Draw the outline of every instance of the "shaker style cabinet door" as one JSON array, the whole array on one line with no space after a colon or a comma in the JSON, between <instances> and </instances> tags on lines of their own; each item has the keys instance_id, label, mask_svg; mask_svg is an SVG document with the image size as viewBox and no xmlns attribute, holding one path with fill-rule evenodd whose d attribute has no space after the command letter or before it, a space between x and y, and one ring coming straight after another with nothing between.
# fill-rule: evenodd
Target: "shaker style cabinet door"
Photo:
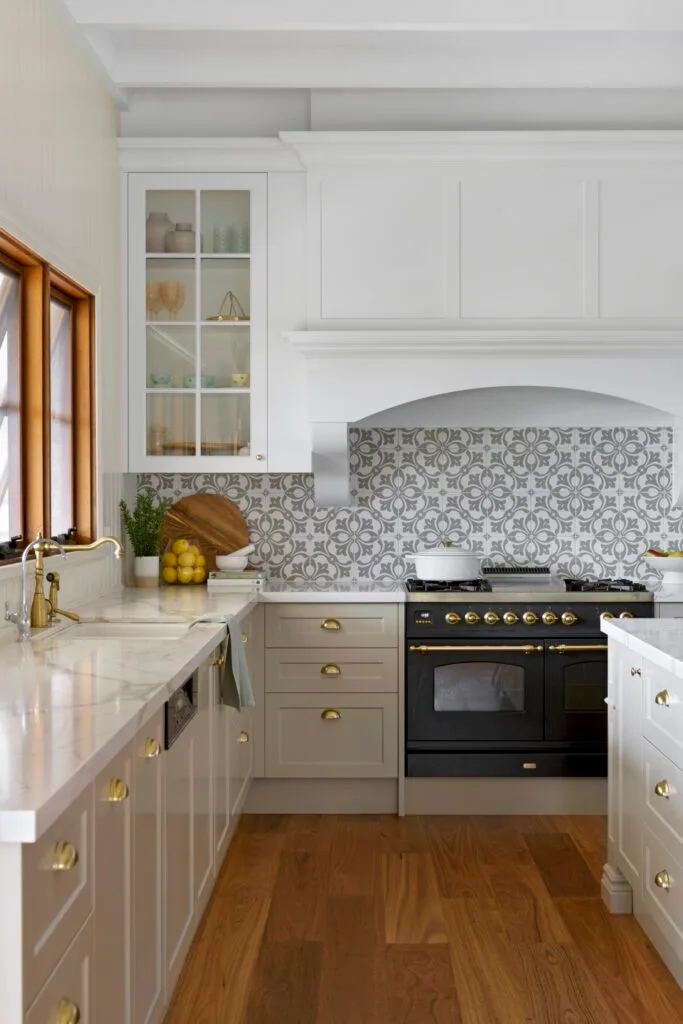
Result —
<instances>
[{"instance_id":1,"label":"shaker style cabinet door","mask_svg":"<svg viewBox=\"0 0 683 1024\"><path fill-rule=\"evenodd\" d=\"M614 706L611 711L614 723L612 734L613 746L612 774L610 785L614 786L612 805L615 821L614 826L618 867L634 889L634 902L639 899L642 869L642 819L644 811L641 782L642 764L642 660L622 645L610 643L610 651Z\"/></svg>"},{"instance_id":2,"label":"shaker style cabinet door","mask_svg":"<svg viewBox=\"0 0 683 1024\"><path fill-rule=\"evenodd\" d=\"M198 675L198 691L199 711L189 728L195 731L195 755L193 767L193 857L195 912L200 915L210 895L214 875L213 871L214 859L212 832L212 715L211 686L213 669L209 660L200 669Z\"/></svg>"},{"instance_id":3,"label":"shaker style cabinet door","mask_svg":"<svg viewBox=\"0 0 683 1024\"><path fill-rule=\"evenodd\" d=\"M164 757L164 888L166 999L170 1000L194 932L195 884L193 865L193 828L194 774L196 751L196 734L197 718L184 728Z\"/></svg>"},{"instance_id":4,"label":"shaker style cabinet door","mask_svg":"<svg viewBox=\"0 0 683 1024\"><path fill-rule=\"evenodd\" d=\"M229 769L230 765L229 744L229 708L222 703L217 668L212 670L212 694L214 709L212 724L213 748L213 831L214 853L214 873L218 875L228 846L228 840L230 832L230 791ZM220 653L219 648L213 656L218 657Z\"/></svg>"}]
</instances>

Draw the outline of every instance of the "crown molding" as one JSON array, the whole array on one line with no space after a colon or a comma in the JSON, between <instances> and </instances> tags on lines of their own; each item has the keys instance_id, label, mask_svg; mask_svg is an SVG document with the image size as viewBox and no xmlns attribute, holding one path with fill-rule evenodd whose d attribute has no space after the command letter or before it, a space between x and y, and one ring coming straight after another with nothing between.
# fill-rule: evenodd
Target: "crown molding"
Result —
<instances>
[{"instance_id":1,"label":"crown molding","mask_svg":"<svg viewBox=\"0 0 683 1024\"><path fill-rule=\"evenodd\" d=\"M128 172L139 171L145 172L170 171L186 172L221 171L263 172L268 171L302 171L302 165L293 149L276 138L153 138L123 137L118 140L121 170Z\"/></svg>"}]
</instances>

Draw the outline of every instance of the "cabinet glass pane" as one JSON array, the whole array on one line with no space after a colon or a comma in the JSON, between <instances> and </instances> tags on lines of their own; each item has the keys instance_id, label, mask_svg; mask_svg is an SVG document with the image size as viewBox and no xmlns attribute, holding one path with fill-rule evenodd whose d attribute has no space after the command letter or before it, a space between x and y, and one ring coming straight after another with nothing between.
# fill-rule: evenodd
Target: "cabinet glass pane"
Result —
<instances>
[{"instance_id":1,"label":"cabinet glass pane","mask_svg":"<svg viewBox=\"0 0 683 1024\"><path fill-rule=\"evenodd\" d=\"M147 407L147 455L196 455L195 403L196 398L194 393L178 394L148 393L146 401Z\"/></svg>"},{"instance_id":2,"label":"cabinet glass pane","mask_svg":"<svg viewBox=\"0 0 683 1024\"><path fill-rule=\"evenodd\" d=\"M148 388L171 388L194 387L196 370L195 331L194 327L179 327L162 324L148 324L146 331L146 382Z\"/></svg>"},{"instance_id":3,"label":"cabinet glass pane","mask_svg":"<svg viewBox=\"0 0 683 1024\"><path fill-rule=\"evenodd\" d=\"M201 259L201 316L203 320L215 320L218 316L235 320L248 319L250 310L250 261L245 259L223 259Z\"/></svg>"},{"instance_id":4,"label":"cabinet glass pane","mask_svg":"<svg viewBox=\"0 0 683 1024\"><path fill-rule=\"evenodd\" d=\"M170 322L181 321L186 322L195 320L196 305L195 296L195 271L196 263L194 259L161 259L149 258L147 262L146 275L146 298L147 320L151 322Z\"/></svg>"},{"instance_id":5,"label":"cabinet glass pane","mask_svg":"<svg viewBox=\"0 0 683 1024\"><path fill-rule=\"evenodd\" d=\"M202 191L200 196L202 243L202 251L206 253L248 253L250 249L250 193L246 191Z\"/></svg>"},{"instance_id":6,"label":"cabinet glass pane","mask_svg":"<svg viewBox=\"0 0 683 1024\"><path fill-rule=\"evenodd\" d=\"M196 195L194 191L175 191L151 190L146 193L146 252L151 253L178 252L196 252L194 237L196 213ZM167 236L175 232L171 238Z\"/></svg>"},{"instance_id":7,"label":"cabinet glass pane","mask_svg":"<svg viewBox=\"0 0 683 1024\"><path fill-rule=\"evenodd\" d=\"M73 419L72 394L72 307L51 297L50 306L50 425L51 461L51 535L65 534L73 525Z\"/></svg>"},{"instance_id":8,"label":"cabinet glass pane","mask_svg":"<svg viewBox=\"0 0 683 1024\"><path fill-rule=\"evenodd\" d=\"M472 662L438 667L434 670L434 709L438 712L522 712L525 706L525 672L521 667L493 662Z\"/></svg>"},{"instance_id":9,"label":"cabinet glass pane","mask_svg":"<svg viewBox=\"0 0 683 1024\"><path fill-rule=\"evenodd\" d=\"M203 327L201 335L201 368L202 378L201 387L206 388L248 388L250 383L250 336L249 327Z\"/></svg>"},{"instance_id":10,"label":"cabinet glass pane","mask_svg":"<svg viewBox=\"0 0 683 1024\"><path fill-rule=\"evenodd\" d=\"M250 454L250 395L221 394L211 395L204 392L201 397L201 454L209 456L246 456Z\"/></svg>"},{"instance_id":11,"label":"cabinet glass pane","mask_svg":"<svg viewBox=\"0 0 683 1024\"><path fill-rule=\"evenodd\" d=\"M0 265L0 542L8 541L12 535L21 534L22 505L21 494L21 461L18 456L21 442L20 403L20 277L6 266Z\"/></svg>"}]
</instances>

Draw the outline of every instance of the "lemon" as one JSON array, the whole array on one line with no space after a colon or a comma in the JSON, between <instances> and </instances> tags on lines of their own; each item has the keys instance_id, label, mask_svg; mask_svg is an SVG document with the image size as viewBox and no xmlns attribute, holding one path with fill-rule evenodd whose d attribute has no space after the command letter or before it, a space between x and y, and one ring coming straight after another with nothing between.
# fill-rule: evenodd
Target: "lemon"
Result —
<instances>
[{"instance_id":1,"label":"lemon","mask_svg":"<svg viewBox=\"0 0 683 1024\"><path fill-rule=\"evenodd\" d=\"M178 559L176 554L171 551L164 553L162 560L162 565L165 567L176 567L178 563Z\"/></svg>"},{"instance_id":2,"label":"lemon","mask_svg":"<svg viewBox=\"0 0 683 1024\"><path fill-rule=\"evenodd\" d=\"M177 571L177 578L179 583L184 584L188 584L193 582L193 569L189 566L180 566Z\"/></svg>"},{"instance_id":3,"label":"lemon","mask_svg":"<svg viewBox=\"0 0 683 1024\"><path fill-rule=\"evenodd\" d=\"M175 568L169 565L163 568L162 573L162 579L168 584L175 584L178 578L178 574Z\"/></svg>"},{"instance_id":4,"label":"lemon","mask_svg":"<svg viewBox=\"0 0 683 1024\"><path fill-rule=\"evenodd\" d=\"M179 566L184 567L194 567L195 563L196 556L188 551L183 553L178 556L178 562Z\"/></svg>"},{"instance_id":5,"label":"lemon","mask_svg":"<svg viewBox=\"0 0 683 1024\"><path fill-rule=\"evenodd\" d=\"M189 542L185 539L179 539L173 542L172 548L172 552L176 555L180 555L188 551L189 547Z\"/></svg>"},{"instance_id":6,"label":"lemon","mask_svg":"<svg viewBox=\"0 0 683 1024\"><path fill-rule=\"evenodd\" d=\"M206 570L202 567L196 567L193 571L193 583L200 584L204 582L206 578Z\"/></svg>"},{"instance_id":7,"label":"lemon","mask_svg":"<svg viewBox=\"0 0 683 1024\"><path fill-rule=\"evenodd\" d=\"M206 558L202 554L198 554L196 558L196 563L195 563L197 567L206 567Z\"/></svg>"},{"instance_id":8,"label":"lemon","mask_svg":"<svg viewBox=\"0 0 683 1024\"><path fill-rule=\"evenodd\" d=\"M188 550L191 553L197 557L200 553L199 548L194 544L190 544Z\"/></svg>"}]
</instances>

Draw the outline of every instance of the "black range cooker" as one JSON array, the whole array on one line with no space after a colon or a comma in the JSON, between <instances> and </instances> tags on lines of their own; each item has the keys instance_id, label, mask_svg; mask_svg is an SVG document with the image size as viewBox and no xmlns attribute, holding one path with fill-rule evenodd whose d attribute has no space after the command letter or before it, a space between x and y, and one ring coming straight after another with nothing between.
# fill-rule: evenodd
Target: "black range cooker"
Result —
<instances>
[{"instance_id":1,"label":"black range cooker","mask_svg":"<svg viewBox=\"0 0 683 1024\"><path fill-rule=\"evenodd\" d=\"M643 585L626 580L571 580L554 578L544 569L501 571L480 579L459 583L407 580L406 633L406 770L408 776L605 776L607 772L607 643L600 627L600 616L628 619L653 616L652 595Z\"/></svg>"}]
</instances>

